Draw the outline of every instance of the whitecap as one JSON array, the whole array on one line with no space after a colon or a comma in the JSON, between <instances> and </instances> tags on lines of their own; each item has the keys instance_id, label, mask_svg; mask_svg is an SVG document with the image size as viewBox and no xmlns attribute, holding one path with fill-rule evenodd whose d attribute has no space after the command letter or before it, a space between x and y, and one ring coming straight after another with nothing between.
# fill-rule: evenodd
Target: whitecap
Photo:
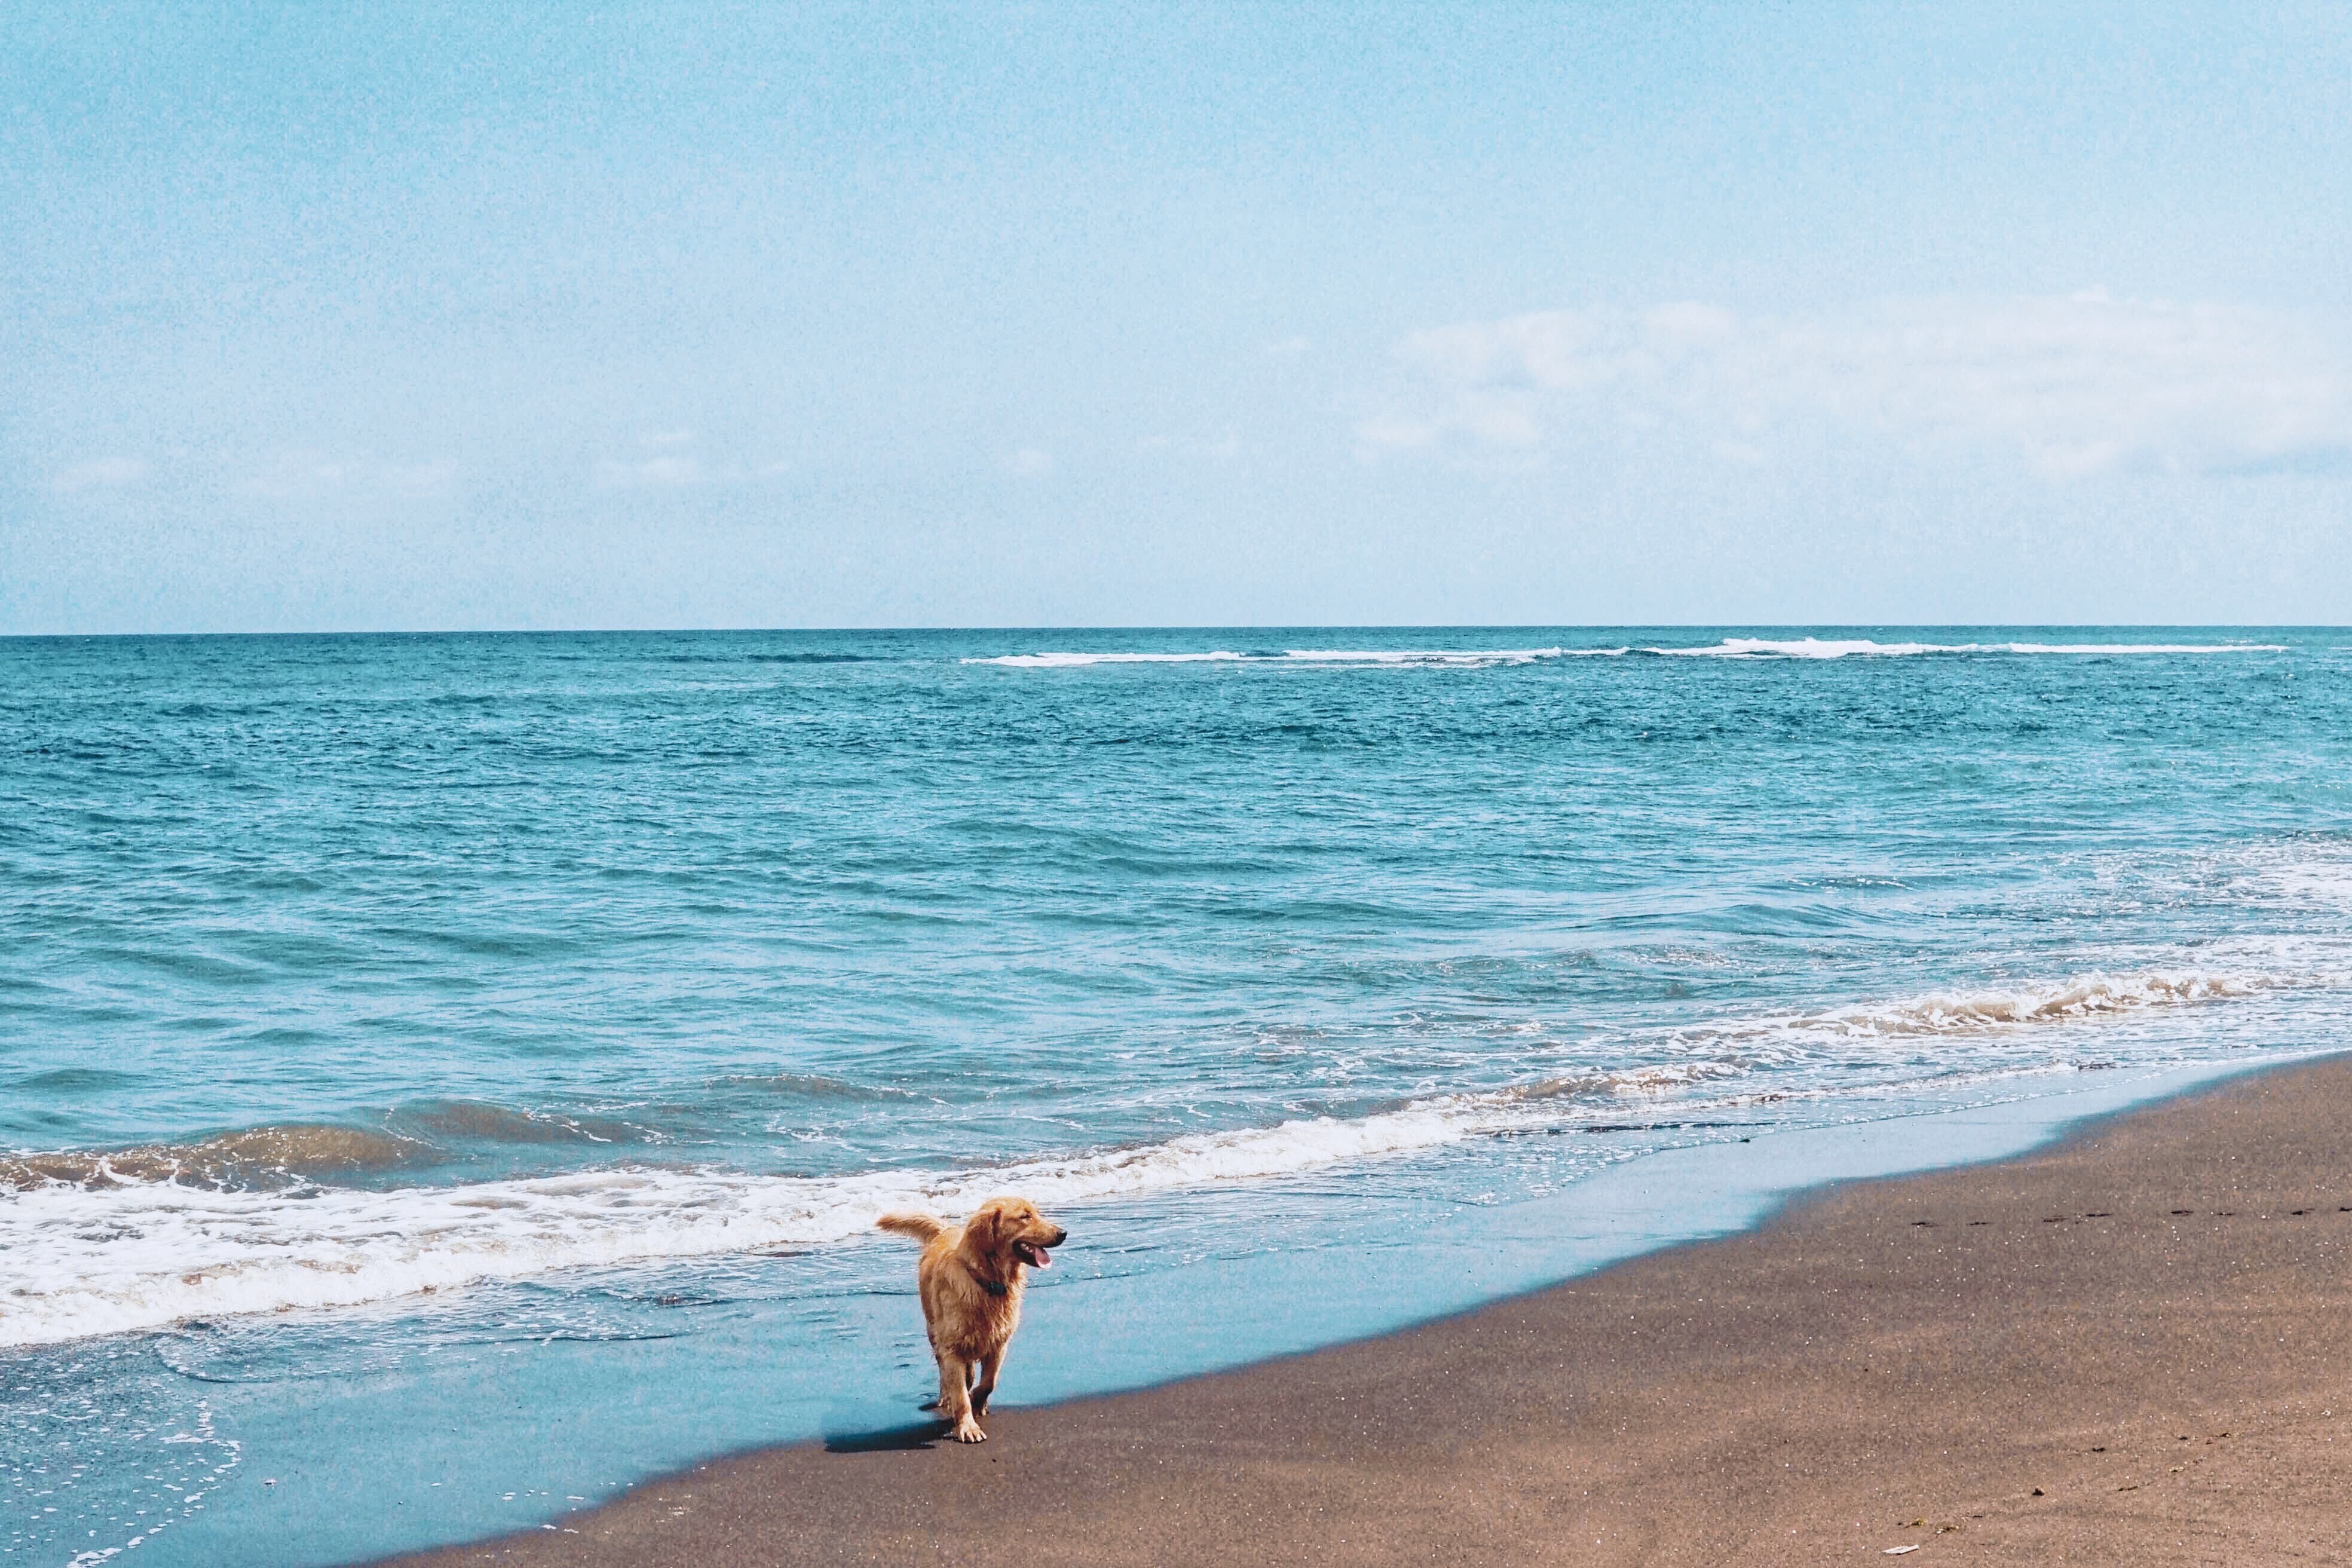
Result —
<instances>
[{"instance_id":1,"label":"whitecap","mask_svg":"<svg viewBox=\"0 0 2352 1568\"><path fill-rule=\"evenodd\" d=\"M1219 662L1242 662L1251 657L1240 652L1217 650L1205 652L1164 653L1106 652L1053 652L962 658L961 664L1039 668L1077 668L1101 664L1144 664Z\"/></svg>"},{"instance_id":2,"label":"whitecap","mask_svg":"<svg viewBox=\"0 0 2352 1568\"><path fill-rule=\"evenodd\" d=\"M1202 652L1108 652L1055 651L963 658L962 664L1026 668L1066 668L1105 664L1179 664L1220 662L1302 665L1479 667L1527 664L1566 657L1620 657L1631 651L1627 647L1578 648L1552 647L1530 648L1464 649L1286 649L1276 653L1254 653L1227 650Z\"/></svg>"},{"instance_id":3,"label":"whitecap","mask_svg":"<svg viewBox=\"0 0 2352 1568\"><path fill-rule=\"evenodd\" d=\"M1642 650L1661 656L1762 658L1835 659L1852 657L1902 657L1937 654L1952 655L1986 654L2088 656L2190 655L2288 651L2284 645L2223 644L2044 644L2021 642L1945 644L1911 642L1884 643L1869 639L1823 639L1809 637L1798 639L1727 637L1714 645L1679 647L1659 647Z\"/></svg>"}]
</instances>

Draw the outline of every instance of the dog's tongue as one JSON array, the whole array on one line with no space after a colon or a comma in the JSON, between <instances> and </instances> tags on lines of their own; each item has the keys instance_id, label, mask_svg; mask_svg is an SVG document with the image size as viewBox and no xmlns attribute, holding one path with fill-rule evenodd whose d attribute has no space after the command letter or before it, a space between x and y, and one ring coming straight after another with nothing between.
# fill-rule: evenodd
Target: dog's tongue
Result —
<instances>
[{"instance_id":1,"label":"dog's tongue","mask_svg":"<svg viewBox=\"0 0 2352 1568\"><path fill-rule=\"evenodd\" d=\"M1047 1249L1030 1243L1023 1242L1020 1247L1025 1260L1035 1268L1043 1269L1051 1267L1050 1253Z\"/></svg>"}]
</instances>

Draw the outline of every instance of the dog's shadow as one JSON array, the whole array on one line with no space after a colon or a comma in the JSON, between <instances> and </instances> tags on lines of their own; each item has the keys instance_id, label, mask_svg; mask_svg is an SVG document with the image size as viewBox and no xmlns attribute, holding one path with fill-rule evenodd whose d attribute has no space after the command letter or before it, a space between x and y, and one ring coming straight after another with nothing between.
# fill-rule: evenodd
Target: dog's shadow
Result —
<instances>
[{"instance_id":1,"label":"dog's shadow","mask_svg":"<svg viewBox=\"0 0 2352 1568\"><path fill-rule=\"evenodd\" d=\"M828 1434L824 1442L824 1452L835 1454L856 1454L897 1451L925 1450L933 1448L950 1429L948 1422L929 1418L919 1422L875 1430Z\"/></svg>"}]
</instances>

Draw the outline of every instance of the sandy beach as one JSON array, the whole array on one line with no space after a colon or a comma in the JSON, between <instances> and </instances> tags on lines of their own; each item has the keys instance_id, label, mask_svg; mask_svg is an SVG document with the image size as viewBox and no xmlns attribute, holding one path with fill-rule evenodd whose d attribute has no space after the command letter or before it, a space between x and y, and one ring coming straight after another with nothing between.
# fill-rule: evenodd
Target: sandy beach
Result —
<instances>
[{"instance_id":1,"label":"sandy beach","mask_svg":"<svg viewBox=\"0 0 2352 1568\"><path fill-rule=\"evenodd\" d=\"M396 1560L415 1566L482 1563L589 1564L1360 1563L1808 1563L1916 1554L1920 1562L2206 1563L2344 1561L2352 1545L2352 1062L2337 1059L2266 1072L2095 1125L2053 1149L2012 1162L1836 1188L1802 1201L1756 1234L1677 1249L1411 1331L1149 1391L993 1415L984 1447L934 1443L929 1423L861 1441L777 1448L707 1464L547 1530ZM1381 1289L1375 1261L1356 1288Z\"/></svg>"}]
</instances>

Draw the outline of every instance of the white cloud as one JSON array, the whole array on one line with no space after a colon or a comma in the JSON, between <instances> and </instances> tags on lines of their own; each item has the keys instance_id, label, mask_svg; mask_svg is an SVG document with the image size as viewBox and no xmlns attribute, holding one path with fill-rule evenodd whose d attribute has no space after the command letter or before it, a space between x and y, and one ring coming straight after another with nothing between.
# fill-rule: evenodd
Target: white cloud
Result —
<instances>
[{"instance_id":1,"label":"white cloud","mask_svg":"<svg viewBox=\"0 0 2352 1568\"><path fill-rule=\"evenodd\" d=\"M119 456L75 464L58 472L51 480L51 490L61 495L77 494L94 490L117 489L137 484L148 476L151 468L144 459L133 457Z\"/></svg>"},{"instance_id":2,"label":"white cloud","mask_svg":"<svg viewBox=\"0 0 2352 1568\"><path fill-rule=\"evenodd\" d=\"M264 467L230 484L234 493L251 499L277 501L318 500L331 496L426 499L445 495L453 489L460 474L457 464L445 458L409 464L385 462L370 457L348 457L312 450L293 449L280 452Z\"/></svg>"},{"instance_id":3,"label":"white cloud","mask_svg":"<svg viewBox=\"0 0 2352 1568\"><path fill-rule=\"evenodd\" d=\"M383 485L404 495L424 497L444 494L453 488L457 477L457 464L445 459L412 465L383 465L374 474Z\"/></svg>"},{"instance_id":4,"label":"white cloud","mask_svg":"<svg viewBox=\"0 0 2352 1568\"><path fill-rule=\"evenodd\" d=\"M1024 477L1036 477L1053 473L1055 465L1053 454L1044 449L1033 447L1025 447L1017 450L1006 459L1005 467L1008 472Z\"/></svg>"},{"instance_id":5,"label":"white cloud","mask_svg":"<svg viewBox=\"0 0 2352 1568\"><path fill-rule=\"evenodd\" d=\"M635 461L604 460L596 465L595 475L598 484L614 488L684 488L709 483L713 478L698 458L688 455L658 457Z\"/></svg>"},{"instance_id":6,"label":"white cloud","mask_svg":"<svg viewBox=\"0 0 2352 1568\"><path fill-rule=\"evenodd\" d=\"M280 453L266 468L234 483L236 493L254 499L278 500L313 499L343 489L353 478L352 466L327 454L312 451L289 451Z\"/></svg>"},{"instance_id":7,"label":"white cloud","mask_svg":"<svg viewBox=\"0 0 2352 1568\"><path fill-rule=\"evenodd\" d=\"M593 464L593 476L598 486L615 489L680 489L706 486L738 485L755 480L777 479L792 472L792 464L780 459L754 465L743 460L708 458L694 449L699 439L695 431L681 428L646 433L637 438L641 447L651 450L633 457L605 458Z\"/></svg>"},{"instance_id":8,"label":"white cloud","mask_svg":"<svg viewBox=\"0 0 2352 1568\"><path fill-rule=\"evenodd\" d=\"M1148 436L1137 443L1137 452L1148 456L1175 457L1228 463L1240 455L1242 448L1238 436L1230 430L1214 438L1181 438L1161 435Z\"/></svg>"},{"instance_id":9,"label":"white cloud","mask_svg":"<svg viewBox=\"0 0 2352 1568\"><path fill-rule=\"evenodd\" d=\"M2054 479L2122 469L2210 472L2352 462L2352 353L2344 337L2284 314L2221 304L2120 300L2095 292L2063 297L1891 300L1830 316L1753 317L1693 302L1633 312L1598 309L1553 310L1416 331L1396 348L1405 382L1394 404L1359 425L1359 438L1370 451L1428 450L1525 462L1584 436L1685 432L1729 462L1764 461L1779 438L1869 436L1916 451L1966 449L2006 454Z\"/></svg>"}]
</instances>

